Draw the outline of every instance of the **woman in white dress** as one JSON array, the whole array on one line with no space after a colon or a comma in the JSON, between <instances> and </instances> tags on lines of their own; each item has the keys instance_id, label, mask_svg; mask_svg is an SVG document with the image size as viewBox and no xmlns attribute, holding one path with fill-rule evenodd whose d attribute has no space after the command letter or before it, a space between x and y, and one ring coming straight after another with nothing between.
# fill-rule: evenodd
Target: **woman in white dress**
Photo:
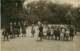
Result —
<instances>
[{"instance_id":1,"label":"woman in white dress","mask_svg":"<svg viewBox=\"0 0 80 51\"><path fill-rule=\"evenodd\" d=\"M63 40L64 38L65 30L66 29L62 27L61 30L60 39Z\"/></svg>"},{"instance_id":2,"label":"woman in white dress","mask_svg":"<svg viewBox=\"0 0 80 51\"><path fill-rule=\"evenodd\" d=\"M46 26L44 26L43 29L43 33L45 40L47 37L47 30L48 30Z\"/></svg>"},{"instance_id":3,"label":"woman in white dress","mask_svg":"<svg viewBox=\"0 0 80 51\"><path fill-rule=\"evenodd\" d=\"M66 36L65 37L67 41L69 38L70 30L68 29L66 29Z\"/></svg>"},{"instance_id":4,"label":"woman in white dress","mask_svg":"<svg viewBox=\"0 0 80 51\"><path fill-rule=\"evenodd\" d=\"M54 31L52 27L51 30L51 39L53 39Z\"/></svg>"},{"instance_id":5,"label":"woman in white dress","mask_svg":"<svg viewBox=\"0 0 80 51\"><path fill-rule=\"evenodd\" d=\"M34 37L35 32L35 28L33 24L32 27L32 31L31 29L32 37Z\"/></svg>"}]
</instances>

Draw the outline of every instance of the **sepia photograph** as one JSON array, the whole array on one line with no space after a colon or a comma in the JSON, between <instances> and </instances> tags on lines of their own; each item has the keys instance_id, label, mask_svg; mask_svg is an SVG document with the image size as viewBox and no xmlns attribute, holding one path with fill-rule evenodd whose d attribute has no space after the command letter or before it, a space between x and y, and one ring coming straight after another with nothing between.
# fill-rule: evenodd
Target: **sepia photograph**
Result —
<instances>
[{"instance_id":1,"label":"sepia photograph","mask_svg":"<svg viewBox=\"0 0 80 51\"><path fill-rule=\"evenodd\" d=\"M1 4L0 2L0 51L80 51L80 0L0 0Z\"/></svg>"}]
</instances>

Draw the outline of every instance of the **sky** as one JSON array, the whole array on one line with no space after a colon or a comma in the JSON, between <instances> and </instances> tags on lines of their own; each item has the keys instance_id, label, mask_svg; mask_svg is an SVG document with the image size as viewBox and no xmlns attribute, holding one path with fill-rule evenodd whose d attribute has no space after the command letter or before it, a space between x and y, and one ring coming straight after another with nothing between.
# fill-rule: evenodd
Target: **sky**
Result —
<instances>
[{"instance_id":1,"label":"sky","mask_svg":"<svg viewBox=\"0 0 80 51\"><path fill-rule=\"evenodd\" d=\"M53 3L64 4L70 4L74 7L79 7L80 5L80 0L47 0L53 2ZM25 5L30 2L35 1L39 1L37 0L25 0L24 5Z\"/></svg>"}]
</instances>

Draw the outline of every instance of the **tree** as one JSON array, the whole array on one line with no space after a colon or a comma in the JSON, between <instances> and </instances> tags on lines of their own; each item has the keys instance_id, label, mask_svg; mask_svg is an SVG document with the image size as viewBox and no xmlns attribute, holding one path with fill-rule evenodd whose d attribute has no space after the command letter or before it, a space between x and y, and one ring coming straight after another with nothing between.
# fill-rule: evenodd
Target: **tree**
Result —
<instances>
[{"instance_id":1,"label":"tree","mask_svg":"<svg viewBox=\"0 0 80 51\"><path fill-rule=\"evenodd\" d=\"M47 5L46 1L41 1L39 2L33 2L29 3L26 7L27 7L27 11L29 18L31 17L32 18L31 21L33 18L33 21L32 22L36 20L36 21L40 19L40 20L44 20L45 18L46 16L47 18L48 12L46 12L50 10L47 9ZM34 19L35 17L37 19Z\"/></svg>"},{"instance_id":2,"label":"tree","mask_svg":"<svg viewBox=\"0 0 80 51\"><path fill-rule=\"evenodd\" d=\"M80 10L79 12L80 8L80 7L78 7L71 10L71 11L73 18L72 16L73 19L72 24L73 22L73 26L74 24L77 29L77 31L80 31L79 27L80 28L79 24L80 25L79 21L80 23Z\"/></svg>"},{"instance_id":3,"label":"tree","mask_svg":"<svg viewBox=\"0 0 80 51\"><path fill-rule=\"evenodd\" d=\"M11 18L12 19L15 17L19 16L19 15L24 13L22 13L23 9L22 8L23 0L1 0L1 25L4 26L6 25L4 24L8 24Z\"/></svg>"},{"instance_id":4,"label":"tree","mask_svg":"<svg viewBox=\"0 0 80 51\"><path fill-rule=\"evenodd\" d=\"M69 5L61 5L50 2L49 3L45 1L41 1L35 2L35 1L27 4L29 5L25 6L27 7L27 10L30 16L31 15L36 16L36 18L38 18L42 20L47 21L51 23L66 23L66 19L65 18L66 13L69 11L71 6ZM32 16L31 18L33 18ZM64 11L63 12L63 10L64 10Z\"/></svg>"}]
</instances>

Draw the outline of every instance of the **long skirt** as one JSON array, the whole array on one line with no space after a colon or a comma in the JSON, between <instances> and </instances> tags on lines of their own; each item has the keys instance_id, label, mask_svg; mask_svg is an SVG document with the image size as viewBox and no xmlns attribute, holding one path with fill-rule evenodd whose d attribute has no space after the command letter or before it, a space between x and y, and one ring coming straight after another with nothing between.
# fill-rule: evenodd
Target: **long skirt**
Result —
<instances>
[{"instance_id":1,"label":"long skirt","mask_svg":"<svg viewBox=\"0 0 80 51\"><path fill-rule=\"evenodd\" d=\"M42 37L43 36L43 32L39 32L39 33L38 37Z\"/></svg>"}]
</instances>

